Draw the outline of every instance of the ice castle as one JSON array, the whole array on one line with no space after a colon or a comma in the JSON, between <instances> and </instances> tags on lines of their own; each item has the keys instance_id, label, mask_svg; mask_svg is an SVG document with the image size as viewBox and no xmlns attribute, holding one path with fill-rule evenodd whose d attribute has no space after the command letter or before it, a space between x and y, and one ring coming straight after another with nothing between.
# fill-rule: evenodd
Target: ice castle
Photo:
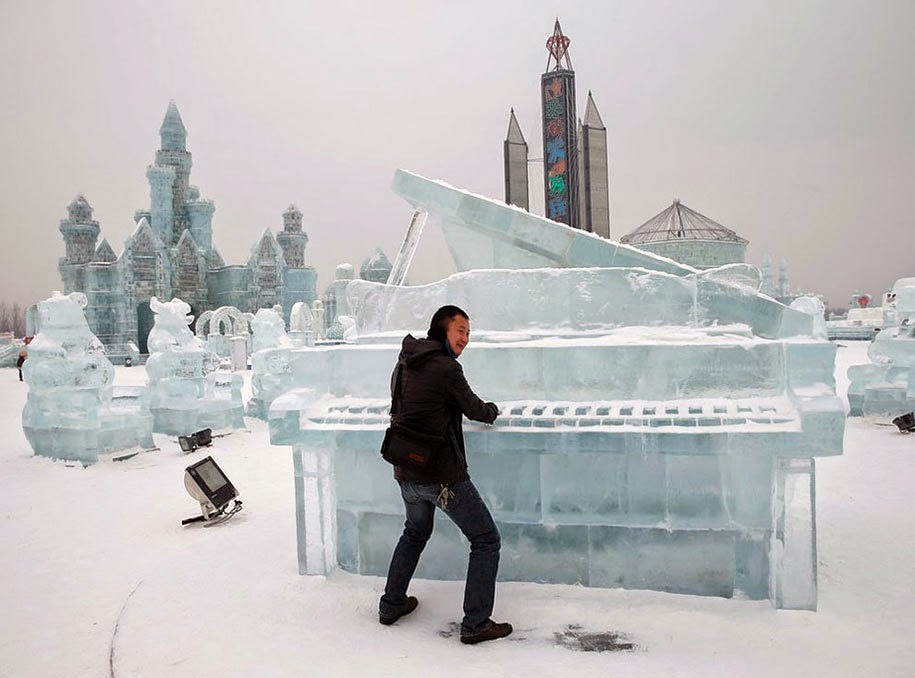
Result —
<instances>
[{"instance_id":1,"label":"ice castle","mask_svg":"<svg viewBox=\"0 0 915 678\"><path fill-rule=\"evenodd\" d=\"M101 225L92 218L92 207L81 194L68 206L68 217L59 224L67 251L58 264L66 293L81 292L87 296L86 316L91 330L105 346L109 356L115 363L130 353L127 345L134 344L142 354L148 352L147 339L154 322L149 298L171 299L176 296L190 304L192 316L198 317L205 311L231 305L246 313L280 304L287 320L292 306L299 301L312 302L316 297L316 270L306 263L305 251L308 238L302 227L302 212L292 204L283 214L283 229L275 236L268 228L253 246L247 263L227 266L214 245L212 221L214 202L201 198L199 190L189 183L192 157L186 146L187 133L176 105L171 100L159 131L161 143L154 162L147 170L151 199L149 208L135 212L136 227L119 256L105 238L97 245Z\"/></svg>"}]
</instances>

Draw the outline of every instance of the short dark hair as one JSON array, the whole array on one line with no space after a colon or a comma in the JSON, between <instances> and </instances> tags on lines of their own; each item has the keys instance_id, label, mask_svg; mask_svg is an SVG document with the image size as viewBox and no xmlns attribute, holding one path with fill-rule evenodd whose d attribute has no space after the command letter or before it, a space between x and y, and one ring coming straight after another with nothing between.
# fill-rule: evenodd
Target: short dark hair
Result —
<instances>
[{"instance_id":1,"label":"short dark hair","mask_svg":"<svg viewBox=\"0 0 915 678\"><path fill-rule=\"evenodd\" d=\"M426 338L444 342L446 337L447 328L450 322L454 317L459 316L469 320L467 313L457 306L451 305L446 305L439 308L432 316Z\"/></svg>"}]
</instances>

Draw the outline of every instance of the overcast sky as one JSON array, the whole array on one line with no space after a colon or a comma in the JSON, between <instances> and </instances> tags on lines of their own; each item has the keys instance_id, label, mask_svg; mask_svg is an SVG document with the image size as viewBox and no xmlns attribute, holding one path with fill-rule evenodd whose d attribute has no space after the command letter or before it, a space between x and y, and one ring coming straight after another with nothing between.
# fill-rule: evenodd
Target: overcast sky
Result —
<instances>
[{"instance_id":1,"label":"overcast sky","mask_svg":"<svg viewBox=\"0 0 915 678\"><path fill-rule=\"evenodd\" d=\"M133 227L133 211L150 205L145 170L159 145L158 129L170 99L175 99L188 131L188 149L193 155L192 183L215 204L214 241L227 263L244 263L263 229L281 230L283 210L293 201L304 211L308 262L317 268L322 290L341 261L357 265L379 245L393 259L410 217L409 206L389 191L393 172L400 167L496 198L503 198L502 143L513 106L534 158L540 156L539 79L548 59L544 44L558 15L569 38L581 114L590 89L609 133L612 236L617 240L678 199L750 240L747 260L758 265L764 254L788 260L792 286L825 294L832 306L845 305L854 290L879 295L899 277L914 275L911 196L915 190L915 3L910 0L677 1L507 2L495 0L347 2L113 1L50 2L6 0L0 6L0 195L2 199L1 300L31 303L62 287L56 263L65 250L57 227L74 195L85 193L109 242L119 255ZM429 282L454 270L438 229L430 225L417 253L412 281Z\"/></svg>"}]
</instances>

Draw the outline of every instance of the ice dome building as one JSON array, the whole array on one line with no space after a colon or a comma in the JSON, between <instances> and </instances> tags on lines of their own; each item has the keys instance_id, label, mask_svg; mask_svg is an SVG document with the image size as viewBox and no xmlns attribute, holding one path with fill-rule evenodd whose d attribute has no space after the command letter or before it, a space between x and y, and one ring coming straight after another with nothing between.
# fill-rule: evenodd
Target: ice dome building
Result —
<instances>
[{"instance_id":1,"label":"ice dome building","mask_svg":"<svg viewBox=\"0 0 915 678\"><path fill-rule=\"evenodd\" d=\"M706 269L734 263L744 263L748 241L726 227L681 203L678 198L670 206L619 240L619 241L700 269Z\"/></svg>"}]
</instances>

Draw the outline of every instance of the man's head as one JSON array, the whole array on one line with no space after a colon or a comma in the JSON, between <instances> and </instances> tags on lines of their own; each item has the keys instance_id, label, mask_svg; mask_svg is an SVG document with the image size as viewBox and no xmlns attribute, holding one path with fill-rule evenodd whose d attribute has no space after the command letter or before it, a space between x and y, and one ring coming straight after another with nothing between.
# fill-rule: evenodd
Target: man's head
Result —
<instances>
[{"instance_id":1,"label":"man's head","mask_svg":"<svg viewBox=\"0 0 915 678\"><path fill-rule=\"evenodd\" d=\"M427 335L429 339L446 342L455 356L459 356L469 342L470 334L470 325L469 316L459 307L452 305L447 305L438 309L433 315Z\"/></svg>"}]
</instances>

